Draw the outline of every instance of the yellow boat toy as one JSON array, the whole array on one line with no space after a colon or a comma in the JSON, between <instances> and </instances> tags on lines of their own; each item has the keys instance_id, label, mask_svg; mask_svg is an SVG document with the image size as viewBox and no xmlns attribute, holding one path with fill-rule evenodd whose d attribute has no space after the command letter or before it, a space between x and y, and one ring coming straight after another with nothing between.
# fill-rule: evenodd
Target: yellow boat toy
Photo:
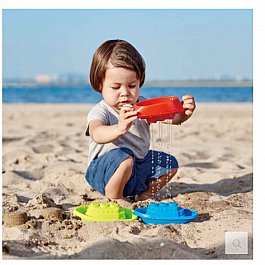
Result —
<instances>
[{"instance_id":1,"label":"yellow boat toy","mask_svg":"<svg viewBox=\"0 0 265 265\"><path fill-rule=\"evenodd\" d=\"M89 205L80 206L74 209L73 214L75 216L76 216L80 217L82 221L100 222L104 222L120 220L125 221L133 221L137 220L138 216L133 214L133 210L125 208L120 208L118 204L116 203L97 203L93 202Z\"/></svg>"}]
</instances>

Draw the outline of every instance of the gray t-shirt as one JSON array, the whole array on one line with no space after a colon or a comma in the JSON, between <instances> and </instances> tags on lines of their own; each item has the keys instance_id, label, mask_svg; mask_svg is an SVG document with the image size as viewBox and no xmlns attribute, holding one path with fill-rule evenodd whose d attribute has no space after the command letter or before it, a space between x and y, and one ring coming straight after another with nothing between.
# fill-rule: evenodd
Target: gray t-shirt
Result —
<instances>
[{"instance_id":1,"label":"gray t-shirt","mask_svg":"<svg viewBox=\"0 0 265 265\"><path fill-rule=\"evenodd\" d=\"M150 143L150 124L144 119L139 119L135 120L127 133L116 140L110 143L104 144L99 144L95 142L90 138L89 146L88 165L95 159L107 153L112 150L119 148L126 148L130 149L134 152L136 159L141 159L145 157L149 149ZM87 136L89 136L89 123L93 120L99 120L103 121L105 125L109 126L113 125L118 124L118 118L119 114L103 100L95 106L90 111L87 116L87 126L85 134ZM137 102L147 99L141 96L140 96Z\"/></svg>"}]
</instances>

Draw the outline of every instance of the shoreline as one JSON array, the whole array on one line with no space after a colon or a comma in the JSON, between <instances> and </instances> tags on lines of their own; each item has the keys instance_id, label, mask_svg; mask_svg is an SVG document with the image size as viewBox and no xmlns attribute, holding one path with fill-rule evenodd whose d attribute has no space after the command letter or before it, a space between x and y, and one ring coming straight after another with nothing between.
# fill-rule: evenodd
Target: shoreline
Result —
<instances>
[{"instance_id":1,"label":"shoreline","mask_svg":"<svg viewBox=\"0 0 265 265\"><path fill-rule=\"evenodd\" d=\"M253 81L146 81L143 86L144 87L253 87ZM45 87L53 85L54 86L85 86L90 86L90 83L78 83L80 82L74 83L39 83L31 82L11 83L7 83L3 82L2 87L3 88L10 87L25 88L26 86L31 87L41 86Z\"/></svg>"},{"instance_id":2,"label":"shoreline","mask_svg":"<svg viewBox=\"0 0 265 265\"><path fill-rule=\"evenodd\" d=\"M50 106L48 105L55 106L66 106L64 107L70 106L89 107L94 106L98 103L41 103L33 102L30 102L26 103L2 103L2 106L12 106L16 105L31 106L37 105ZM253 102L196 102L196 105L217 105L221 106L226 105L245 105L243 104L249 105L253 105Z\"/></svg>"}]
</instances>

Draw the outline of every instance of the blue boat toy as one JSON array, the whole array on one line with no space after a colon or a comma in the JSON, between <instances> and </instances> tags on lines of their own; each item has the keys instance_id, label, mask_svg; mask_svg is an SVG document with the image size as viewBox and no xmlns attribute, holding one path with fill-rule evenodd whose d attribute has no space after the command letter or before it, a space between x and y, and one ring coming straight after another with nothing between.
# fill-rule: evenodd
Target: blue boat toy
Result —
<instances>
[{"instance_id":1,"label":"blue boat toy","mask_svg":"<svg viewBox=\"0 0 265 265\"><path fill-rule=\"evenodd\" d=\"M165 203L161 202L159 203L155 203L151 202L147 207L138 208L134 210L133 214L136 215L142 219L144 223L149 224L166 224L177 223L175 224L187 223L198 217L198 213L194 210L181 208L182 207L178 207L178 204L174 202Z\"/></svg>"}]
</instances>

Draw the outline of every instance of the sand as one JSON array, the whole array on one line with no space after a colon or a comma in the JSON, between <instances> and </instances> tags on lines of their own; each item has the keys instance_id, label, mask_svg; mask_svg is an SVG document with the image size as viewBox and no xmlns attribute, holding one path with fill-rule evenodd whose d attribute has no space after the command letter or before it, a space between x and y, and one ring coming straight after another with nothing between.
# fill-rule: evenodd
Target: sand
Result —
<instances>
[{"instance_id":1,"label":"sand","mask_svg":"<svg viewBox=\"0 0 265 265\"><path fill-rule=\"evenodd\" d=\"M178 224L158 225L146 224L141 221L83 222L73 217L72 212L77 206L90 204L92 202L107 202L105 198L86 183L84 177L86 170L89 142L84 133L86 125L86 115L93 105L63 104L3 104L2 111L2 221L3 259L253 259L253 158L252 103L198 103L197 108L192 118L183 124L172 128L172 153L178 160L180 168L177 174L168 185L172 195L171 199L165 199L166 192L163 188L158 196L162 202L175 201L182 207L197 210L200 217L187 224ZM248 232L248 255L225 255L225 232L237 232ZM155 148L159 149L158 132L158 124L153 125ZM167 125L163 125L163 150L167 152ZM151 200L132 204L132 209L147 206ZM17 215L16 222L9 215Z\"/></svg>"}]
</instances>

